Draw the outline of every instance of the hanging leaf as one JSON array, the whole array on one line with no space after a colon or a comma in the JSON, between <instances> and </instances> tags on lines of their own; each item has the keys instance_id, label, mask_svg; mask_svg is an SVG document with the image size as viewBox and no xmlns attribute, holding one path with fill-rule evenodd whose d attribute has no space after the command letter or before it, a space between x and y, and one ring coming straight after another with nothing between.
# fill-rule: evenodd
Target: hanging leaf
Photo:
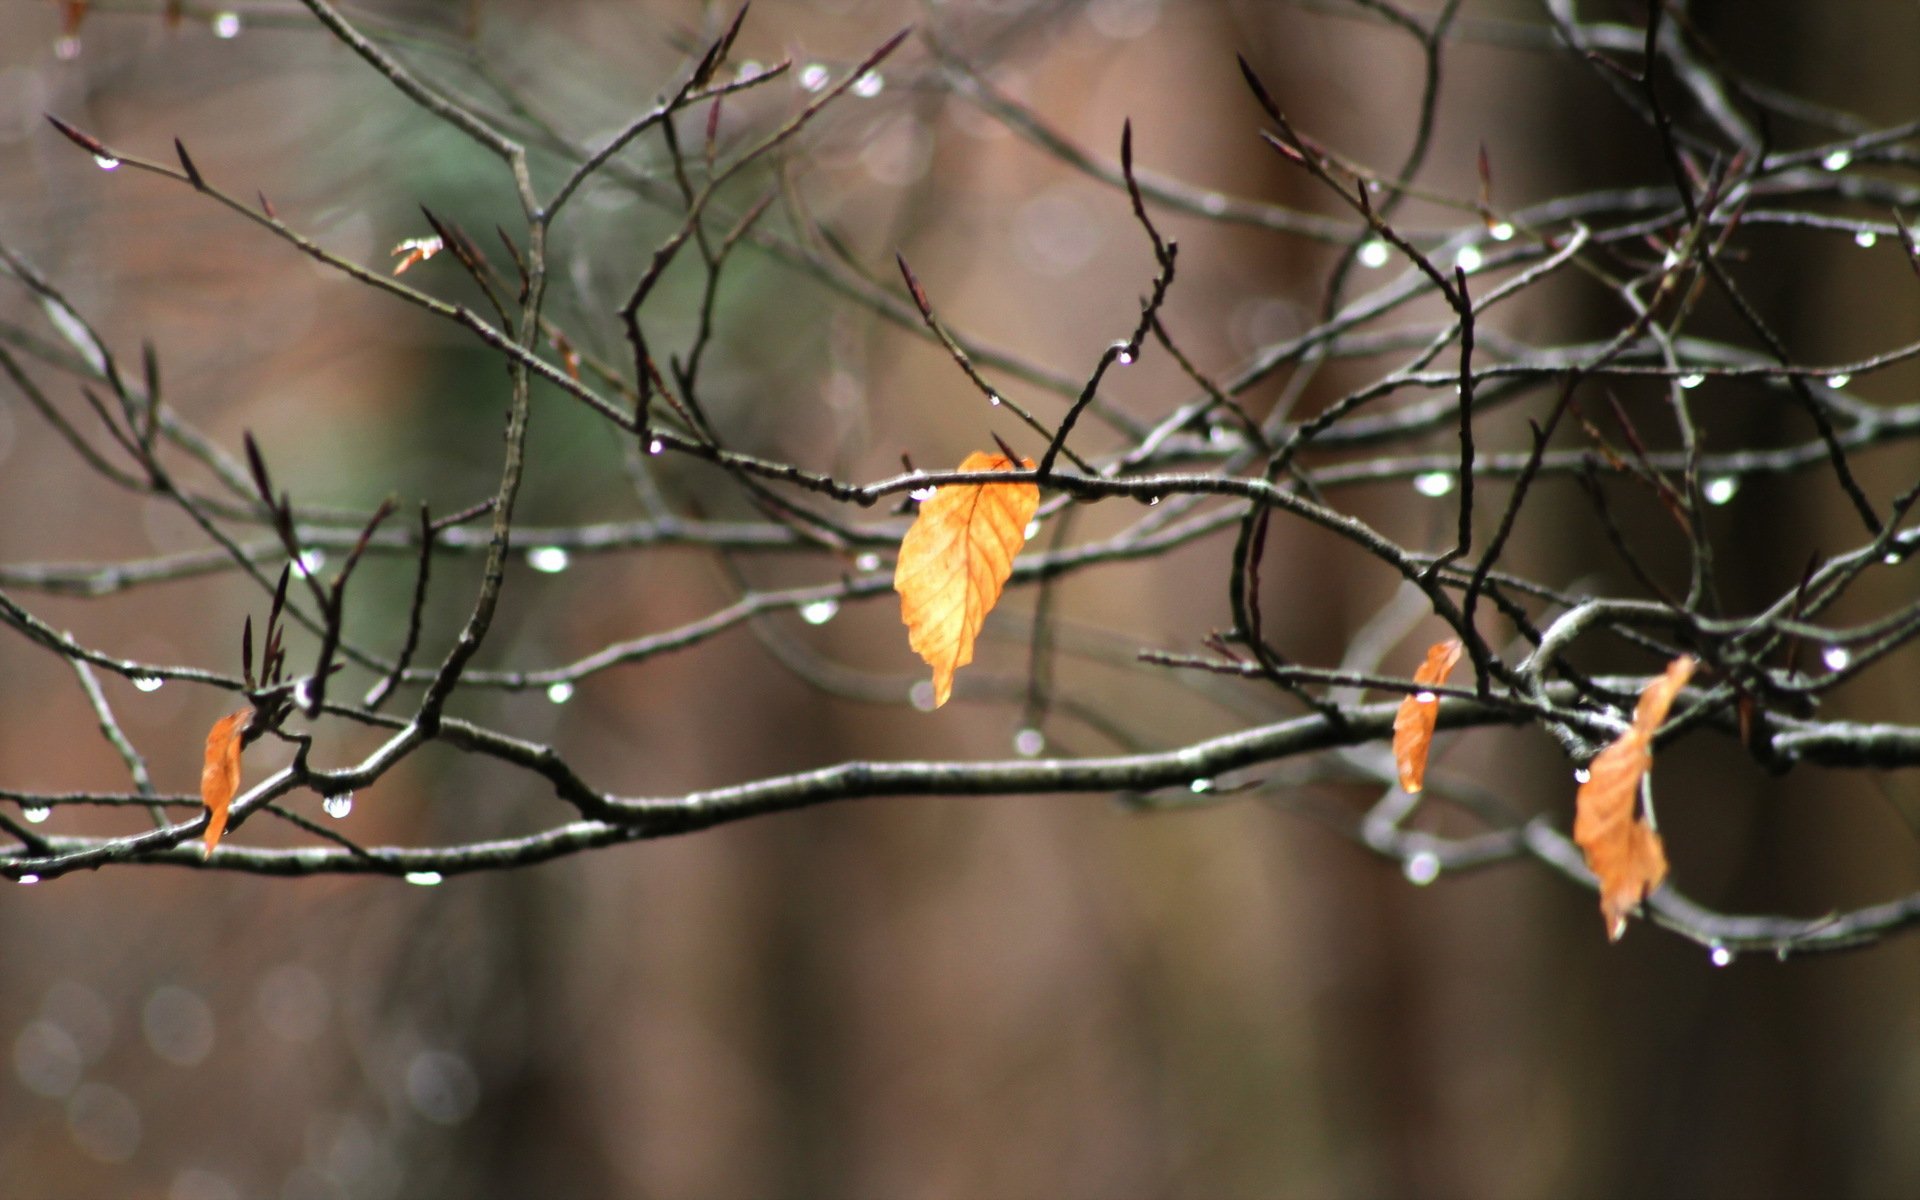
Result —
<instances>
[{"instance_id":1,"label":"hanging leaf","mask_svg":"<svg viewBox=\"0 0 1920 1200\"><path fill-rule=\"evenodd\" d=\"M1669 867L1658 833L1638 816L1640 784L1652 765L1651 741L1674 701L1693 673L1698 660L1684 655L1670 663L1664 674L1651 680L1642 691L1631 727L1589 763L1587 779L1577 793L1574 838L1600 885L1600 904L1610 940L1616 941L1624 934L1628 916L1663 881Z\"/></svg>"},{"instance_id":2,"label":"hanging leaf","mask_svg":"<svg viewBox=\"0 0 1920 1200\"><path fill-rule=\"evenodd\" d=\"M918 516L903 540L897 563L894 587L902 595L902 621L908 627L910 645L933 669L935 708L950 697L954 673L972 660L975 638L1001 593L1039 503L1038 486L1027 482L945 485L920 504ZM960 472L978 472L1017 469L1010 457L977 451L959 465Z\"/></svg>"},{"instance_id":3,"label":"hanging leaf","mask_svg":"<svg viewBox=\"0 0 1920 1200\"><path fill-rule=\"evenodd\" d=\"M1438 715L1438 697L1428 690L1408 695L1402 701L1396 714L1393 731L1393 752L1402 789L1409 793L1417 793L1422 789L1427 758ZM1449 639L1430 646L1424 662L1414 673L1413 682L1420 687L1436 687L1444 684L1464 651L1460 639Z\"/></svg>"},{"instance_id":4,"label":"hanging leaf","mask_svg":"<svg viewBox=\"0 0 1920 1200\"><path fill-rule=\"evenodd\" d=\"M215 722L207 737L201 785L202 801L209 811L209 820L205 833L205 855L210 856L221 837L227 823L229 807L239 788L243 736L252 715L252 708L238 710Z\"/></svg>"}]
</instances>

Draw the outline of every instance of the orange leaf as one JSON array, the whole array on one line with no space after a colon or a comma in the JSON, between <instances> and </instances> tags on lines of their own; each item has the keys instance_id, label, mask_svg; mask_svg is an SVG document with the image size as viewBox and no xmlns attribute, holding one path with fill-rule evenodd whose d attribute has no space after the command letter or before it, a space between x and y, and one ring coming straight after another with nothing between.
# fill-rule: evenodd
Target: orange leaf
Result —
<instances>
[{"instance_id":1,"label":"orange leaf","mask_svg":"<svg viewBox=\"0 0 1920 1200\"><path fill-rule=\"evenodd\" d=\"M1422 789L1426 762L1438 715L1438 698L1432 692L1420 692L1406 696L1399 706L1394 723L1393 751L1401 786L1407 793L1417 793ZM1464 651L1459 639L1449 639L1429 646L1425 662L1416 670L1413 679L1414 684L1430 687L1443 685Z\"/></svg>"},{"instance_id":2,"label":"orange leaf","mask_svg":"<svg viewBox=\"0 0 1920 1200\"><path fill-rule=\"evenodd\" d=\"M894 586L901 596L902 621L908 626L910 646L933 668L935 708L946 703L956 670L972 661L974 641L1001 593L1039 503L1039 489L1031 483L944 485L920 505L918 516L903 540L897 563ZM975 451L957 469L966 472L1017 469L1006 456Z\"/></svg>"},{"instance_id":3,"label":"orange leaf","mask_svg":"<svg viewBox=\"0 0 1920 1200\"><path fill-rule=\"evenodd\" d=\"M1617 940L1624 934L1628 915L1661 883L1669 869L1660 836L1637 816L1640 783L1652 765L1651 740L1698 664L1696 659L1684 655L1670 663L1665 673L1647 683L1637 704L1632 726L1590 762L1587 779L1577 792L1574 837L1600 884L1601 908L1610 940Z\"/></svg>"},{"instance_id":4,"label":"orange leaf","mask_svg":"<svg viewBox=\"0 0 1920 1200\"><path fill-rule=\"evenodd\" d=\"M209 857L220 839L227 822L229 806L239 787L243 736L252 715L251 708L237 711L215 722L207 738L201 785L202 799L210 814L205 834L205 854Z\"/></svg>"}]
</instances>

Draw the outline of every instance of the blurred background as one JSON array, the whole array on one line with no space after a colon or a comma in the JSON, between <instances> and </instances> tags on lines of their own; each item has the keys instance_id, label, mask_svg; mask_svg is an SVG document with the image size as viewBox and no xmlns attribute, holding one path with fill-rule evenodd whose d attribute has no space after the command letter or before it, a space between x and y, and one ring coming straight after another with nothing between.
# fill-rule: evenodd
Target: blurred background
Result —
<instances>
[{"instance_id":1,"label":"blurred background","mask_svg":"<svg viewBox=\"0 0 1920 1200\"><path fill-rule=\"evenodd\" d=\"M443 885L118 868L0 892L0 1192L12 1197L617 1197L1914 1196L1920 1180L1920 939L1908 935L1844 957L1711 965L1704 950L1644 925L1608 946L1591 895L1525 863L1417 886L1345 835L1380 789L1304 778L1299 788L1178 812L1132 812L1103 797L884 800L840 805ZM492 491L505 379L472 338L321 268L184 187L125 169L105 173L41 119L50 111L128 152L166 161L177 135L208 178L377 271L430 207L485 239L518 219L500 166L429 122L289 3L187 4L171 26L156 2L99 3L65 36L60 5L13 0L0 7L0 238L54 279L128 362L153 341L171 403L230 449L248 429L301 503L366 508L388 493L450 512ZM1105 164L1130 117L1140 167L1211 193L1337 211L1265 147L1233 55L1249 59L1304 133L1387 172L1407 153L1422 80L1418 47L1361 5L1214 0L797 0L755 6L734 57L796 70L726 109L722 140L768 132L818 88L909 22ZM784 187L897 297L896 247L956 327L1071 380L1132 327L1153 261L1123 195L1043 152L943 85L931 42L917 39L812 127L783 162ZM534 691L473 701L471 714L560 747L596 785L654 796L862 757L1007 757L1023 724L1021 597L951 707L931 716L906 701L919 672L887 598L596 676L560 700ZM957 461L997 422L941 353L771 255L743 251L723 286L707 391L734 444L858 478ZM1815 915L1920 889L1914 781L1802 770L1776 780L1722 746L1684 744L1663 766L1661 815L1679 887L1716 908ZM424 72L497 109L494 85L573 137L595 144L654 99L730 13L689 2L419 2L350 10ZM1591 70L1550 49L1540 4L1475 0L1465 6L1424 182L1472 198L1484 143L1499 205L1667 177L1652 144ZM1188 649L1225 624L1228 537L1067 579L1057 603L1095 652L1062 656L1058 689L1121 732L1050 715L1047 745L1065 754L1175 744L1282 711L1265 695L1189 686L1125 661L1138 645ZM1920 6L1894 0L1690 4L1696 25L1752 79L1883 126L1920 113ZM544 666L706 614L735 594L705 551L576 555L562 574L515 568L487 665ZM197 548L201 536L173 509L106 490L12 390L0 393L0 563L112 561ZM1169 211L1183 257L1165 318L1201 367L1219 374L1314 321L1332 248ZM1842 361L1912 340L1920 307L1897 246L1783 232L1746 284L1806 361ZM557 819L549 789L446 750L429 750L362 793L340 828L365 843L503 836ZM114 655L235 670L239 621L265 602L225 573L94 599L22 594L41 616ZM126 786L67 664L13 636L0 641L0 786L45 791ZM613 313L672 218L612 184L589 188L556 238L553 310L587 353L625 359ZM1332 665L1394 581L1332 540L1277 523L1267 557L1273 638L1303 661ZM1717 529L1733 609L1792 585L1811 548L1853 544L1829 479L1746 488ZM524 521L553 524L637 516L618 437L551 392L537 397ZM1436 770L1570 823L1568 766L1538 731L1483 730L1443 742ZM205 729L232 701L176 682L151 693L102 681L164 791L192 791ZM1623 582L1572 489L1543 496L1513 555L1543 579ZM1547 344L1616 328L1617 313L1572 287L1501 313L1506 333ZM1396 537L1440 545L1453 509L1398 484L1351 504ZM722 477L669 461L656 482L682 511L750 515ZM374 561L357 587L356 629L386 630L412 579L400 558ZM833 661L887 704L823 695L781 669L763 638ZM1166 413L1191 387L1156 353L1110 387L1133 412ZM1839 699L1849 714L1920 718L1912 687L1884 668ZM653 304L661 344L685 344L699 277L678 274ZM1743 392L1710 382L1699 400L1728 438L1765 439ZM755 585L830 581L845 564L742 558ZM450 559L428 644L457 627L477 565ZM1911 448L1867 458L1862 473L1882 493L1914 475ZM1910 400L1920 376L1903 365L1855 385L1866 400ZM413 268L423 287L466 298L447 257ZM126 821L60 810L49 828L98 833ZM1060 398L1011 379L1008 394L1052 419ZM1644 22L1640 4L1586 4L1583 19ZM1138 514L1092 509L1073 535L1112 531ZM344 727L322 753L335 766L369 743ZM1359 366L1328 371L1319 402L1357 384ZM643 176L663 169L653 141L622 161ZM1386 665L1407 672L1427 638L1411 636Z\"/></svg>"}]
</instances>

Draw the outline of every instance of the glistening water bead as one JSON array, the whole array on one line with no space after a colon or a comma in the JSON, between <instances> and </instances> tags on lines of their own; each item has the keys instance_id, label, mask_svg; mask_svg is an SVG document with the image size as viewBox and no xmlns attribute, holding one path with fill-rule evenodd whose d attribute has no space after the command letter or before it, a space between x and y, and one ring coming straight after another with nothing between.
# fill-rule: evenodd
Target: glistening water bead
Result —
<instances>
[{"instance_id":1,"label":"glistening water bead","mask_svg":"<svg viewBox=\"0 0 1920 1200\"><path fill-rule=\"evenodd\" d=\"M527 563L532 569L544 573L553 574L563 572L570 564L570 556L567 550L558 546L541 546L529 550L526 556Z\"/></svg>"},{"instance_id":2,"label":"glistening water bead","mask_svg":"<svg viewBox=\"0 0 1920 1200\"><path fill-rule=\"evenodd\" d=\"M1371 269L1377 269L1386 265L1390 258L1391 250L1388 244L1382 240L1374 239L1361 244L1356 257L1362 266Z\"/></svg>"},{"instance_id":3,"label":"glistening water bead","mask_svg":"<svg viewBox=\"0 0 1920 1200\"><path fill-rule=\"evenodd\" d=\"M131 678L132 685L139 691L146 693L155 692L163 686L165 681L161 677L150 675L138 675Z\"/></svg>"},{"instance_id":4,"label":"glistening water bead","mask_svg":"<svg viewBox=\"0 0 1920 1200\"><path fill-rule=\"evenodd\" d=\"M1701 487L1705 499L1711 505L1719 506L1727 504L1737 492L1739 485L1737 480L1731 477L1716 477L1706 481Z\"/></svg>"},{"instance_id":5,"label":"glistening water bead","mask_svg":"<svg viewBox=\"0 0 1920 1200\"><path fill-rule=\"evenodd\" d=\"M242 30L242 19L238 13L224 10L215 16L211 24L212 31L218 39L229 40L236 38Z\"/></svg>"},{"instance_id":6,"label":"glistening water bead","mask_svg":"<svg viewBox=\"0 0 1920 1200\"><path fill-rule=\"evenodd\" d=\"M802 619L809 624L816 626L823 625L829 621L837 614L839 606L838 600L827 598L802 605L799 610Z\"/></svg>"},{"instance_id":7,"label":"glistening water bead","mask_svg":"<svg viewBox=\"0 0 1920 1200\"><path fill-rule=\"evenodd\" d=\"M337 819L343 819L351 813L354 798L352 791L330 794L323 798L322 807L328 816Z\"/></svg>"},{"instance_id":8,"label":"glistening water bead","mask_svg":"<svg viewBox=\"0 0 1920 1200\"><path fill-rule=\"evenodd\" d=\"M1419 493L1430 498L1444 497L1453 491L1455 484L1454 474L1447 472L1427 472L1414 476L1413 486Z\"/></svg>"},{"instance_id":9,"label":"glistening water bead","mask_svg":"<svg viewBox=\"0 0 1920 1200\"><path fill-rule=\"evenodd\" d=\"M561 681L550 685L546 691L546 695L550 702L557 705L566 703L571 699L574 693L574 686L569 682Z\"/></svg>"}]
</instances>

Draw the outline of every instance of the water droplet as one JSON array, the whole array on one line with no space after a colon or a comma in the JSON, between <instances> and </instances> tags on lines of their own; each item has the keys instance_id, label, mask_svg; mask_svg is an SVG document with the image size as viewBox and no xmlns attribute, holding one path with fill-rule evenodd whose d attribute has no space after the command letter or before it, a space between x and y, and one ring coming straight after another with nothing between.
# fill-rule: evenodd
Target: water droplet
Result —
<instances>
[{"instance_id":1,"label":"water droplet","mask_svg":"<svg viewBox=\"0 0 1920 1200\"><path fill-rule=\"evenodd\" d=\"M295 682L292 693L292 700L296 707L303 709L309 708L312 703L312 695L310 689L310 679L303 677Z\"/></svg>"},{"instance_id":2,"label":"water droplet","mask_svg":"<svg viewBox=\"0 0 1920 1200\"><path fill-rule=\"evenodd\" d=\"M404 878L407 883L419 886L434 886L443 882L443 875L436 871L425 870L409 872L405 874Z\"/></svg>"},{"instance_id":3,"label":"water droplet","mask_svg":"<svg viewBox=\"0 0 1920 1200\"><path fill-rule=\"evenodd\" d=\"M852 85L851 90L856 97L868 99L878 96L884 88L884 78L878 71L869 71L860 76Z\"/></svg>"},{"instance_id":4,"label":"water droplet","mask_svg":"<svg viewBox=\"0 0 1920 1200\"><path fill-rule=\"evenodd\" d=\"M1689 373L1680 376L1677 381L1679 386L1683 389L1691 390L1700 386L1705 380L1704 374L1696 373Z\"/></svg>"},{"instance_id":5,"label":"water droplet","mask_svg":"<svg viewBox=\"0 0 1920 1200\"><path fill-rule=\"evenodd\" d=\"M1162 502L1162 498L1159 496L1153 496L1147 499L1147 505L1150 507L1157 506Z\"/></svg>"},{"instance_id":6,"label":"water droplet","mask_svg":"<svg viewBox=\"0 0 1920 1200\"><path fill-rule=\"evenodd\" d=\"M1851 375L1847 373L1837 373L1827 377L1825 381L1827 386L1836 390L1846 388L1851 381Z\"/></svg>"},{"instance_id":7,"label":"water droplet","mask_svg":"<svg viewBox=\"0 0 1920 1200\"><path fill-rule=\"evenodd\" d=\"M305 578L311 577L324 569L327 559L324 550L315 548L302 551L292 563L295 575Z\"/></svg>"},{"instance_id":8,"label":"water droplet","mask_svg":"<svg viewBox=\"0 0 1920 1200\"><path fill-rule=\"evenodd\" d=\"M1834 645L1826 648L1822 654L1822 660L1828 669L1837 672L1843 670L1851 664L1851 652L1844 646Z\"/></svg>"},{"instance_id":9,"label":"water droplet","mask_svg":"<svg viewBox=\"0 0 1920 1200\"><path fill-rule=\"evenodd\" d=\"M1710 962L1716 968L1724 968L1735 961L1735 952L1721 945L1716 944L1710 947Z\"/></svg>"},{"instance_id":10,"label":"water droplet","mask_svg":"<svg viewBox=\"0 0 1920 1200\"><path fill-rule=\"evenodd\" d=\"M909 699L914 708L923 712L932 712L935 708L935 692L932 683L924 679L913 684L909 692Z\"/></svg>"},{"instance_id":11,"label":"water droplet","mask_svg":"<svg viewBox=\"0 0 1920 1200\"><path fill-rule=\"evenodd\" d=\"M117 158L103 154L95 154L94 160L99 168L104 171L112 171L117 169L121 164Z\"/></svg>"},{"instance_id":12,"label":"water droplet","mask_svg":"<svg viewBox=\"0 0 1920 1200\"><path fill-rule=\"evenodd\" d=\"M881 565L881 558L877 553L867 552L856 556L855 565L858 570L865 572L877 570Z\"/></svg>"},{"instance_id":13,"label":"water droplet","mask_svg":"<svg viewBox=\"0 0 1920 1200\"><path fill-rule=\"evenodd\" d=\"M1384 240L1372 239L1361 244L1356 256L1362 266L1371 269L1377 269L1386 265L1391 256L1391 248Z\"/></svg>"},{"instance_id":14,"label":"water droplet","mask_svg":"<svg viewBox=\"0 0 1920 1200\"><path fill-rule=\"evenodd\" d=\"M1417 886L1426 886L1434 882L1441 874L1441 862L1438 856L1428 851L1422 851L1414 854L1404 861L1403 872L1408 881Z\"/></svg>"},{"instance_id":15,"label":"water droplet","mask_svg":"<svg viewBox=\"0 0 1920 1200\"><path fill-rule=\"evenodd\" d=\"M23 874L18 878L17 883L24 886L37 884L41 881L41 877L35 874Z\"/></svg>"},{"instance_id":16,"label":"water droplet","mask_svg":"<svg viewBox=\"0 0 1920 1200\"><path fill-rule=\"evenodd\" d=\"M322 807L328 816L337 819L343 819L351 813L354 797L351 791L329 794L323 798Z\"/></svg>"},{"instance_id":17,"label":"water droplet","mask_svg":"<svg viewBox=\"0 0 1920 1200\"><path fill-rule=\"evenodd\" d=\"M1662 266L1663 271L1671 271L1680 264L1681 258L1677 250L1670 249L1663 255Z\"/></svg>"},{"instance_id":18,"label":"water droplet","mask_svg":"<svg viewBox=\"0 0 1920 1200\"><path fill-rule=\"evenodd\" d=\"M30 824L39 824L48 820L51 815L51 810L48 806L30 805L22 808L21 813L24 819Z\"/></svg>"},{"instance_id":19,"label":"water droplet","mask_svg":"<svg viewBox=\"0 0 1920 1200\"><path fill-rule=\"evenodd\" d=\"M1415 694L1415 702L1419 704L1437 704L1438 698L1434 692L1428 691L1422 691Z\"/></svg>"},{"instance_id":20,"label":"water droplet","mask_svg":"<svg viewBox=\"0 0 1920 1200\"><path fill-rule=\"evenodd\" d=\"M736 68L736 78L745 79L762 73L763 65L756 59L747 59L740 62Z\"/></svg>"},{"instance_id":21,"label":"water droplet","mask_svg":"<svg viewBox=\"0 0 1920 1200\"><path fill-rule=\"evenodd\" d=\"M565 681L559 681L549 686L546 691L547 698L554 704L564 704L570 700L574 694L574 687L572 683Z\"/></svg>"},{"instance_id":22,"label":"water droplet","mask_svg":"<svg viewBox=\"0 0 1920 1200\"><path fill-rule=\"evenodd\" d=\"M1455 486L1455 477L1451 472L1425 472L1413 478L1413 486L1419 493L1430 498L1444 497L1452 492Z\"/></svg>"},{"instance_id":23,"label":"water droplet","mask_svg":"<svg viewBox=\"0 0 1920 1200\"><path fill-rule=\"evenodd\" d=\"M1025 539L1030 540L1036 537L1040 531L1040 522L1036 519L1028 523L1023 532Z\"/></svg>"},{"instance_id":24,"label":"water droplet","mask_svg":"<svg viewBox=\"0 0 1920 1200\"><path fill-rule=\"evenodd\" d=\"M1205 778L1198 778L1189 783L1190 791L1194 794L1206 794L1212 791L1215 785L1211 779Z\"/></svg>"},{"instance_id":25,"label":"water droplet","mask_svg":"<svg viewBox=\"0 0 1920 1200\"><path fill-rule=\"evenodd\" d=\"M79 56L82 46L80 38L72 36L62 36L54 41L53 50L56 58L61 61L72 61Z\"/></svg>"},{"instance_id":26,"label":"water droplet","mask_svg":"<svg viewBox=\"0 0 1920 1200\"><path fill-rule=\"evenodd\" d=\"M665 447L663 441L658 438L650 439L647 449L647 453L653 456L657 456L663 453Z\"/></svg>"},{"instance_id":27,"label":"water droplet","mask_svg":"<svg viewBox=\"0 0 1920 1200\"><path fill-rule=\"evenodd\" d=\"M1003 405L1003 398L997 394L989 394L988 399L990 406L997 407Z\"/></svg>"},{"instance_id":28,"label":"water droplet","mask_svg":"<svg viewBox=\"0 0 1920 1200\"><path fill-rule=\"evenodd\" d=\"M802 68L798 75L798 83L807 92L817 92L826 86L830 78L830 71L825 65L818 63L811 63Z\"/></svg>"},{"instance_id":29,"label":"water droplet","mask_svg":"<svg viewBox=\"0 0 1920 1200\"><path fill-rule=\"evenodd\" d=\"M1716 477L1706 481L1702 487L1703 496L1709 504L1718 506L1727 504L1738 491L1739 483L1734 477Z\"/></svg>"},{"instance_id":30,"label":"water droplet","mask_svg":"<svg viewBox=\"0 0 1920 1200\"><path fill-rule=\"evenodd\" d=\"M131 683L139 692L150 693L158 690L163 686L165 681L161 677L150 675L136 675L131 677Z\"/></svg>"},{"instance_id":31,"label":"water droplet","mask_svg":"<svg viewBox=\"0 0 1920 1200\"><path fill-rule=\"evenodd\" d=\"M1583 768L1578 768L1573 773L1575 782L1583 784L1589 781L1590 775L1589 769Z\"/></svg>"},{"instance_id":32,"label":"water droplet","mask_svg":"<svg viewBox=\"0 0 1920 1200\"><path fill-rule=\"evenodd\" d=\"M1113 343L1111 348L1114 353L1114 359L1121 366L1131 365L1134 361L1134 356L1129 347L1129 343L1125 339Z\"/></svg>"},{"instance_id":33,"label":"water droplet","mask_svg":"<svg viewBox=\"0 0 1920 1200\"><path fill-rule=\"evenodd\" d=\"M1462 247L1456 253L1454 261L1457 268L1468 273L1478 270L1483 264L1483 258L1482 253L1477 246L1470 244Z\"/></svg>"},{"instance_id":34,"label":"water droplet","mask_svg":"<svg viewBox=\"0 0 1920 1200\"><path fill-rule=\"evenodd\" d=\"M1871 248L1876 245L1878 237L1876 231L1863 229L1856 232L1853 239L1856 245L1861 248Z\"/></svg>"},{"instance_id":35,"label":"water droplet","mask_svg":"<svg viewBox=\"0 0 1920 1200\"><path fill-rule=\"evenodd\" d=\"M799 610L802 619L811 625L819 626L828 622L837 614L839 607L838 600L827 598L802 605Z\"/></svg>"},{"instance_id":36,"label":"water droplet","mask_svg":"<svg viewBox=\"0 0 1920 1200\"><path fill-rule=\"evenodd\" d=\"M531 568L539 572L553 574L563 572L570 564L570 556L567 550L558 546L543 546L530 549L526 556L526 561Z\"/></svg>"},{"instance_id":37,"label":"water droplet","mask_svg":"<svg viewBox=\"0 0 1920 1200\"><path fill-rule=\"evenodd\" d=\"M924 502L932 498L937 493L937 487L929 486L910 490L908 494L911 499L917 502Z\"/></svg>"},{"instance_id":38,"label":"water droplet","mask_svg":"<svg viewBox=\"0 0 1920 1200\"><path fill-rule=\"evenodd\" d=\"M1851 152L1845 149L1838 149L1829 153L1821 160L1821 164L1826 170L1836 172L1843 170L1850 165L1852 158Z\"/></svg>"},{"instance_id":39,"label":"water droplet","mask_svg":"<svg viewBox=\"0 0 1920 1200\"><path fill-rule=\"evenodd\" d=\"M1500 221L1489 227L1489 234L1496 241L1505 242L1511 240L1515 234L1515 227L1510 222Z\"/></svg>"},{"instance_id":40,"label":"water droplet","mask_svg":"<svg viewBox=\"0 0 1920 1200\"><path fill-rule=\"evenodd\" d=\"M242 19L239 14L231 11L222 11L214 17L211 24L212 31L216 37L226 41L236 38L242 30Z\"/></svg>"},{"instance_id":41,"label":"water droplet","mask_svg":"<svg viewBox=\"0 0 1920 1200\"><path fill-rule=\"evenodd\" d=\"M1015 734L1013 743L1016 753L1024 757L1037 757L1045 748L1045 736L1039 729L1029 727L1021 729Z\"/></svg>"},{"instance_id":42,"label":"water droplet","mask_svg":"<svg viewBox=\"0 0 1920 1200\"><path fill-rule=\"evenodd\" d=\"M1200 206L1203 212L1209 215L1216 216L1223 214L1229 206L1228 198L1220 193L1209 192L1203 195L1200 200Z\"/></svg>"},{"instance_id":43,"label":"water droplet","mask_svg":"<svg viewBox=\"0 0 1920 1200\"><path fill-rule=\"evenodd\" d=\"M1790 952L1789 947L1785 945L1781 945L1776 950L1776 960L1783 963L1788 960Z\"/></svg>"}]
</instances>

